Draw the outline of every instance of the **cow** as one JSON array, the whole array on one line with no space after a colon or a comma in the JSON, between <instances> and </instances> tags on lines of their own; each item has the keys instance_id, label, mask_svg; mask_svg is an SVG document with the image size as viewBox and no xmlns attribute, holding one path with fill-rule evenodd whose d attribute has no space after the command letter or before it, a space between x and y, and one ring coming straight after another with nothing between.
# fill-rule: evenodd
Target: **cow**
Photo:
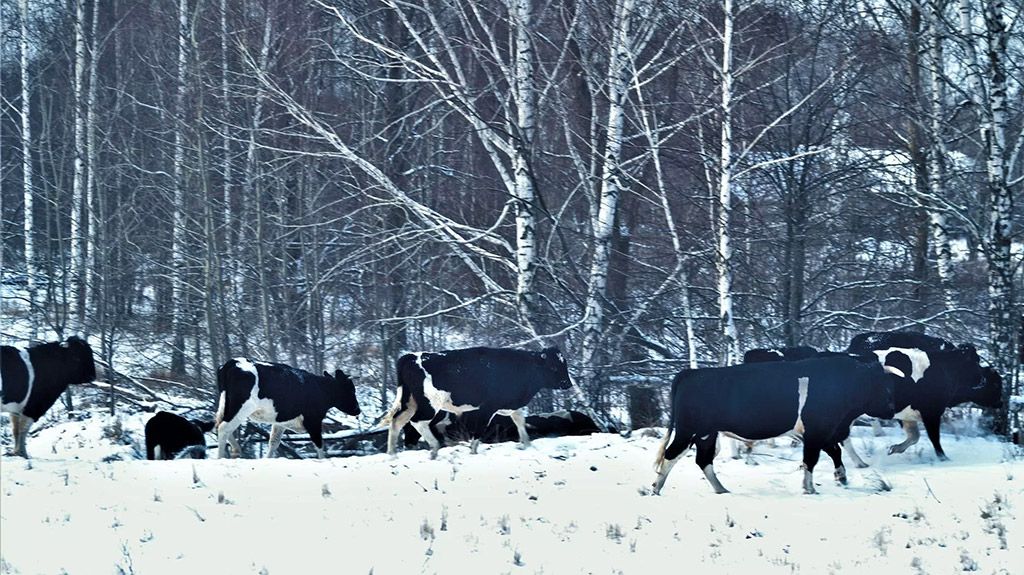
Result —
<instances>
[{"instance_id":1,"label":"cow","mask_svg":"<svg viewBox=\"0 0 1024 575\"><path fill-rule=\"evenodd\" d=\"M656 460L657 477L653 485L653 494L659 494L671 469L692 444L696 444L696 462L717 494L727 492L714 473L713 463L719 431L747 440L765 439L795 432L803 436L804 493L815 493L812 473L823 449L836 461L838 439L856 417L864 413L880 417L892 417L895 380L903 375L872 361L868 362L846 356L829 356L798 361L745 364L726 367L683 370L673 379L671 390L671 413L666 437L660 446Z\"/></svg>"},{"instance_id":2,"label":"cow","mask_svg":"<svg viewBox=\"0 0 1024 575\"><path fill-rule=\"evenodd\" d=\"M73 336L62 342L49 342L22 349L11 346L0 346L0 410L10 414L15 445L12 454L27 458L26 439L30 428L56 401L69 385L93 382L96 378L96 370L91 347L84 339Z\"/></svg>"},{"instance_id":3,"label":"cow","mask_svg":"<svg viewBox=\"0 0 1024 575\"><path fill-rule=\"evenodd\" d=\"M436 458L440 445L439 438L430 430L430 422L440 410L457 414L477 410L509 416L516 427L522 447L530 446L523 409L541 388L568 389L572 384L566 363L558 349L553 347L538 352L503 348L474 347L440 352L419 352L402 355L396 365L398 383L395 402L386 419L390 420L388 439L388 454L395 457L398 432L409 422L430 445L432 459Z\"/></svg>"},{"instance_id":4,"label":"cow","mask_svg":"<svg viewBox=\"0 0 1024 575\"><path fill-rule=\"evenodd\" d=\"M893 366L907 373L911 381L898 386L896 396L896 419L900 420L906 436L903 442L890 446L889 454L901 453L918 442L920 437L917 422L922 421L938 459L942 461L948 460L940 442L940 427L941 417L946 408L970 401L982 407L996 408L1002 405L1002 378L992 367L982 366L976 350L971 344L955 345L946 340L918 333L898 332L868 332L855 336L848 347L848 353L874 354L880 363Z\"/></svg>"},{"instance_id":5,"label":"cow","mask_svg":"<svg viewBox=\"0 0 1024 575\"><path fill-rule=\"evenodd\" d=\"M457 415L443 410L435 416L430 425L433 435L445 442L469 440L474 442L497 443L518 440L518 431L510 417L494 414L490 416L480 411L469 411ZM552 437L588 435L602 431L589 415L573 410L563 410L555 412L530 415L525 417L526 428L531 437ZM406 424L403 431L405 439L404 443L407 448L415 447L422 437L410 424Z\"/></svg>"},{"instance_id":6,"label":"cow","mask_svg":"<svg viewBox=\"0 0 1024 575\"><path fill-rule=\"evenodd\" d=\"M815 348L807 346L798 346L794 347L770 348L756 348L745 351L743 359L743 363L760 363L772 361L795 361L812 358L818 355L819 351Z\"/></svg>"},{"instance_id":7,"label":"cow","mask_svg":"<svg viewBox=\"0 0 1024 575\"><path fill-rule=\"evenodd\" d=\"M324 458L322 421L333 406L354 417L360 413L353 380L340 369L333 375L325 372L320 376L283 364L252 361L245 358L235 358L225 363L218 371L219 402L215 424L217 432L219 458L227 457L226 443L230 441L235 457L240 457L240 447L234 433L237 428L248 419L272 425L266 458L274 457L284 429L307 432L316 449L319 458Z\"/></svg>"},{"instance_id":8,"label":"cow","mask_svg":"<svg viewBox=\"0 0 1024 575\"><path fill-rule=\"evenodd\" d=\"M175 414L163 411L159 411L149 419L145 426L146 455L148 460L168 460L183 457L190 457L194 459L204 459L206 455L206 444L204 433L212 431L214 427L214 422L209 420L190 420Z\"/></svg>"}]
</instances>

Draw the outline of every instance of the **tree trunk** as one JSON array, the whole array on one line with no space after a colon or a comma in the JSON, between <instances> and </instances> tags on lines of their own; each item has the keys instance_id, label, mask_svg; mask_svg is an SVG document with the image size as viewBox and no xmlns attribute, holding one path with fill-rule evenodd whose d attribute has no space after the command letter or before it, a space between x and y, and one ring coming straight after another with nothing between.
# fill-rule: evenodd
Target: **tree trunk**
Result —
<instances>
[{"instance_id":1,"label":"tree trunk","mask_svg":"<svg viewBox=\"0 0 1024 575\"><path fill-rule=\"evenodd\" d=\"M184 332L186 325L183 317L184 309L185 243L186 239L185 200L184 132L186 126L184 106L185 102L188 42L188 0L179 0L178 19L178 49L175 103L175 119L173 176L174 180L171 257L171 270L172 290L170 310L172 324L173 338L171 354L171 372L179 377L185 374L185 349Z\"/></svg>"},{"instance_id":2,"label":"tree trunk","mask_svg":"<svg viewBox=\"0 0 1024 575\"><path fill-rule=\"evenodd\" d=\"M39 335L39 312L36 308L36 279L34 229L35 225L32 150L31 95L31 80L28 53L29 49L28 30L29 9L27 0L20 0L21 18L20 60L21 70L21 111L24 214L23 224L24 244L24 255L26 275L26 285L29 301L29 317L32 341Z\"/></svg>"},{"instance_id":3,"label":"tree trunk","mask_svg":"<svg viewBox=\"0 0 1024 575\"><path fill-rule=\"evenodd\" d=\"M627 407L632 429L651 427L662 425L662 411L660 406L658 389L651 387L634 385L627 388L628 403Z\"/></svg>"},{"instance_id":4,"label":"tree trunk","mask_svg":"<svg viewBox=\"0 0 1024 575\"><path fill-rule=\"evenodd\" d=\"M732 95L734 75L732 67L733 1L724 0L724 22L722 39L721 90L721 149L719 169L719 188L715 221L717 238L716 269L718 282L719 316L722 344L720 365L732 365L740 361L738 334L733 313L732 272L731 262L732 254L730 227L731 206L732 148Z\"/></svg>"},{"instance_id":5,"label":"tree trunk","mask_svg":"<svg viewBox=\"0 0 1024 575\"><path fill-rule=\"evenodd\" d=\"M1015 316L1015 299L1013 289L1013 266L1011 250L1013 202L1012 189L1008 186L1005 158L1008 123L1007 110L1007 76L1006 72L1008 35L1003 2L998 0L986 4L984 16L986 28L987 73L989 82L988 100L984 109L989 129L985 133L990 221L986 240L990 299L989 310L990 352L995 367L1004 376L1003 407L998 411L994 426L997 433L1008 434L1012 427L1019 425L1019 413L1010 411L1009 397L1015 394L1017 361L1016 348L1018 322Z\"/></svg>"},{"instance_id":6,"label":"tree trunk","mask_svg":"<svg viewBox=\"0 0 1024 575\"><path fill-rule=\"evenodd\" d=\"M80 330L84 326L85 262L84 242L82 217L85 182L85 156L86 156L83 83L85 71L86 46L85 33L85 0L75 0L75 56L73 86L74 128L74 165L73 188L70 215L70 240L71 244L70 271L72 290L72 305L77 323L75 330Z\"/></svg>"},{"instance_id":7,"label":"tree trunk","mask_svg":"<svg viewBox=\"0 0 1024 575\"><path fill-rule=\"evenodd\" d=\"M86 99L87 106L85 122L87 155L85 197L84 201L87 218L87 224L83 239L83 247L85 263L82 270L83 286L82 303L88 307L98 301L95 293L97 277L95 261L96 257L96 238L98 234L98 225L95 206L97 181L96 176L97 164L96 117L99 51L98 24L100 0L94 0L92 6L91 33L89 53L89 80Z\"/></svg>"},{"instance_id":8,"label":"tree trunk","mask_svg":"<svg viewBox=\"0 0 1024 575\"><path fill-rule=\"evenodd\" d=\"M604 311L609 263L610 244L621 190L620 167L625 110L625 98L628 87L630 22L634 4L633 0L617 0L615 9L613 42L609 49L607 88L609 104L597 215L592 224L594 237L583 328L583 339L581 352L584 375L583 381L587 391L594 397L597 393L596 386L601 358L598 354L604 328Z\"/></svg>"},{"instance_id":9,"label":"tree trunk","mask_svg":"<svg viewBox=\"0 0 1024 575\"><path fill-rule=\"evenodd\" d=\"M951 248L947 228L947 218L942 209L934 204L945 199L946 160L948 153L944 140L945 90L943 17L936 5L929 5L928 21L929 39L928 52L930 91L929 123L930 127L929 168L929 189L934 201L929 213L932 252L935 258L935 268L944 305L948 310L955 307L951 284Z\"/></svg>"}]
</instances>

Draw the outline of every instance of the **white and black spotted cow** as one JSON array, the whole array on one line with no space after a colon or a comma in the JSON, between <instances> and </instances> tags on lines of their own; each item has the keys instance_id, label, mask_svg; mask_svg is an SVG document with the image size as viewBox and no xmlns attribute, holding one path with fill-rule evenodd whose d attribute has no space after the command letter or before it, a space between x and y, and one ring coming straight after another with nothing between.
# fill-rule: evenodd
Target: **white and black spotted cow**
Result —
<instances>
[{"instance_id":1,"label":"white and black spotted cow","mask_svg":"<svg viewBox=\"0 0 1024 575\"><path fill-rule=\"evenodd\" d=\"M218 371L218 386L220 394L216 423L220 458L227 457L226 443L230 441L235 457L240 456L240 447L234 433L247 419L272 424L267 457L273 457L285 429L308 432L320 458L324 457L322 429L323 418L333 406L352 416L360 414L353 381L340 369L332 376L326 372L320 376L284 364L256 362L243 358L235 358L225 363Z\"/></svg>"},{"instance_id":2,"label":"white and black spotted cow","mask_svg":"<svg viewBox=\"0 0 1024 575\"><path fill-rule=\"evenodd\" d=\"M844 355L839 355L792 362L753 363L727 367L685 370L674 378L671 391L671 415L665 439L660 447L656 462L657 476L652 489L656 495L660 492L671 469L691 445L696 444L696 461L717 494L727 492L715 475L712 465L719 431L746 440L760 440L795 432L803 436L804 492L815 493L812 473L823 449L834 459L839 458L837 439L858 416L864 413L889 418L893 413L893 390L899 375L889 373L879 364Z\"/></svg>"},{"instance_id":3,"label":"white and black spotted cow","mask_svg":"<svg viewBox=\"0 0 1024 575\"><path fill-rule=\"evenodd\" d=\"M147 460L168 460L183 457L189 457L195 459L202 459L206 457L206 443L204 433L212 431L214 427L214 422L207 420L190 420L170 412L159 411L146 422L145 429L145 436L147 456Z\"/></svg>"},{"instance_id":4,"label":"white and black spotted cow","mask_svg":"<svg viewBox=\"0 0 1024 575\"><path fill-rule=\"evenodd\" d=\"M943 339L912 332L870 332L856 335L847 350L851 353L876 355L880 363L893 366L908 374L909 380L898 386L896 392L896 419L901 421L906 437L904 441L890 447L889 453L901 453L919 441L918 421L923 423L939 460L948 460L940 444L940 421L945 409L969 401L983 407L998 408L1002 402L1002 378L993 368L981 365L976 349L970 343L957 346Z\"/></svg>"},{"instance_id":5,"label":"white and black spotted cow","mask_svg":"<svg viewBox=\"0 0 1024 575\"><path fill-rule=\"evenodd\" d=\"M520 441L524 447L529 445L529 438L522 410L541 388L568 389L572 384L566 363L558 349L553 347L538 352L510 349L477 347L439 352L419 352L400 356L396 366L398 381L395 404L389 414L388 454L395 455L398 434L406 423L410 423L431 447L431 458L435 457L441 444L430 428L430 422L439 411L458 413L479 410L484 413L508 415L516 426Z\"/></svg>"},{"instance_id":6,"label":"white and black spotted cow","mask_svg":"<svg viewBox=\"0 0 1024 575\"><path fill-rule=\"evenodd\" d=\"M51 342L22 349L10 346L0 346L0 394L2 398L2 411L10 414L15 444L13 454L27 457L26 440L30 427L53 405L69 384L87 383L96 380L96 372L92 350L86 341L77 337L71 337L65 342Z\"/></svg>"}]
</instances>

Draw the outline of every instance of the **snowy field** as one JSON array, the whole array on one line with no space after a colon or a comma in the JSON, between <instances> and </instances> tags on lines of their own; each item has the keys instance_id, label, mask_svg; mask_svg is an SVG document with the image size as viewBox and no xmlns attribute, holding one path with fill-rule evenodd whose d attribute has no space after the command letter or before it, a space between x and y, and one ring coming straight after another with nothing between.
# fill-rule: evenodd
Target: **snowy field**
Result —
<instances>
[{"instance_id":1,"label":"snowy field","mask_svg":"<svg viewBox=\"0 0 1024 575\"><path fill-rule=\"evenodd\" d=\"M815 474L820 495L802 495L798 450L782 439L780 447L758 446L752 459L757 465L729 459L724 448L715 464L720 478L733 494L714 495L689 455L674 470L661 497L648 496L658 438L643 433L535 440L533 448L521 450L511 443L484 447L474 456L465 445L442 449L439 460L429 461L426 451L325 460L138 461L131 443L143 420L141 415L127 417L119 429L103 416L46 427L29 440L30 461L5 456L0 464L0 573L126 573L468 573L655 573L693 571L704 573L1024 573L1024 458L1011 446L984 438L948 435L943 440L951 461L939 464L926 440L899 456L883 455L899 432L887 427L888 437L874 438L867 428L855 428L855 440L874 466L866 470L851 469L849 487L835 485L830 462L824 457Z\"/></svg>"}]
</instances>

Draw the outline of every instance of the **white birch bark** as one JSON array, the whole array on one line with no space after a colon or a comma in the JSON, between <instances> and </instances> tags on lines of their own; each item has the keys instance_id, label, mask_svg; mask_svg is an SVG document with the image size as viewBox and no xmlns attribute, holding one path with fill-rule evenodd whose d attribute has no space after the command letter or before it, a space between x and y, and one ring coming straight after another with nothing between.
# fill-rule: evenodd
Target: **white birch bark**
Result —
<instances>
[{"instance_id":1,"label":"white birch bark","mask_svg":"<svg viewBox=\"0 0 1024 575\"><path fill-rule=\"evenodd\" d=\"M990 350L994 364L1004 375L1004 406L1008 405L1008 397L1015 367L1017 326L1020 322L1016 319L1013 290L1013 266L1011 251L1013 197L1007 178L1005 156L1008 125L1007 104L1007 58L1008 32L1004 14L1004 2L997 0L985 4L987 77L989 82L985 111L990 129L985 134L989 199L989 227L986 240L990 297L989 312ZM996 421L996 430L1004 434L1008 432L1011 414L1005 406Z\"/></svg>"},{"instance_id":2,"label":"white birch bark","mask_svg":"<svg viewBox=\"0 0 1024 575\"><path fill-rule=\"evenodd\" d=\"M940 207L935 205L935 200L942 202L946 196L945 184L947 151L944 139L945 81L943 47L944 39L942 15L937 13L935 4L926 5L928 20L928 60L930 87L929 123L930 127L929 168L929 192L934 200L930 202L929 213L932 249L936 260L936 269L945 305L949 309L955 308L955 304L950 284L951 274L951 248L947 230L947 217Z\"/></svg>"},{"instance_id":3,"label":"white birch bark","mask_svg":"<svg viewBox=\"0 0 1024 575\"><path fill-rule=\"evenodd\" d=\"M75 58L73 83L74 131L73 187L70 214L70 276L72 292L71 306L80 328L84 322L84 257L83 224L82 217L85 182L85 147L83 86L85 70L85 25L84 0L75 0Z\"/></svg>"},{"instance_id":4,"label":"white birch bark","mask_svg":"<svg viewBox=\"0 0 1024 575\"><path fill-rule=\"evenodd\" d=\"M267 276L268 266L265 242L264 241L265 219L256 187L256 182L258 169L256 156L257 148L257 134L261 126L264 102L264 91L260 90L256 93L246 153L246 168L243 191L241 201L247 204L251 202L251 206L256 212L255 244L260 288L260 313L262 320L267 356L272 362L277 360L277 343L273 333L273 316ZM265 15L258 65L260 74L266 73L268 67L272 25L269 8Z\"/></svg>"},{"instance_id":5,"label":"white birch bark","mask_svg":"<svg viewBox=\"0 0 1024 575\"><path fill-rule=\"evenodd\" d=\"M229 122L231 99L228 74L229 68L228 31L227 20L228 0L220 0L221 68L222 125L223 133L222 147L223 193L223 223L225 231L225 246L230 245L231 199L232 174L231 155L231 140L229 127Z\"/></svg>"},{"instance_id":6,"label":"white birch bark","mask_svg":"<svg viewBox=\"0 0 1024 575\"><path fill-rule=\"evenodd\" d=\"M620 166L625 109L625 99L628 86L630 21L634 6L633 0L617 0L615 7L613 39L609 51L607 90L609 105L605 135L606 141L602 166L597 215L592 227L594 238L583 327L583 338L581 348L581 359L584 370L585 387L592 388L595 382L597 368L600 360L598 353L604 325L604 310L609 263L610 245L621 189Z\"/></svg>"},{"instance_id":7,"label":"white birch bark","mask_svg":"<svg viewBox=\"0 0 1024 575\"><path fill-rule=\"evenodd\" d=\"M174 140L173 179L173 201L171 260L172 295L170 309L174 340L172 352L172 372L184 373L184 338L185 320L181 317L183 310L185 259L185 233L184 146L185 114L184 109L186 85L188 38L187 0L179 0L178 15L178 37L177 70L175 100L175 118L176 122Z\"/></svg>"},{"instance_id":8,"label":"white birch bark","mask_svg":"<svg viewBox=\"0 0 1024 575\"><path fill-rule=\"evenodd\" d=\"M534 282L536 274L536 223L534 215L535 193L528 155L532 147L535 124L534 98L536 89L533 62L533 51L530 30L532 15L532 0L509 0L508 10L515 37L514 72L514 87L518 141L514 138L509 144L513 152L513 169L515 177L514 193L515 201L517 282L516 291L520 322L536 335L537 331L532 320L535 305Z\"/></svg>"},{"instance_id":9,"label":"white birch bark","mask_svg":"<svg viewBox=\"0 0 1024 575\"><path fill-rule=\"evenodd\" d=\"M716 266L719 306L719 315L722 340L721 365L731 365L739 362L738 334L733 314L732 273L731 264L732 252L730 231L732 171L732 105L734 72L732 66L733 0L723 0L724 18L722 36L722 57L720 73L721 89L721 148L720 153L718 203L715 217L717 241Z\"/></svg>"},{"instance_id":10,"label":"white birch bark","mask_svg":"<svg viewBox=\"0 0 1024 575\"><path fill-rule=\"evenodd\" d=\"M92 10L90 47L89 52L89 80L86 99L86 115L85 122L87 154L85 200L85 210L88 219L87 226L83 240L86 263L82 271L83 287L82 300L87 307L95 296L92 277L96 268L96 239L98 235L98 224L94 204L96 193L96 170L97 162L96 129L96 112L98 61L98 19L100 0L94 0Z\"/></svg>"},{"instance_id":11,"label":"white birch bark","mask_svg":"<svg viewBox=\"0 0 1024 575\"><path fill-rule=\"evenodd\" d=\"M36 308L36 283L34 230L35 226L34 211L34 188L32 154L31 93L31 80L28 53L29 49L28 32L29 7L28 0L20 0L21 24L20 31L21 101L22 157L24 210L23 226L24 242L24 255L27 277L26 281L29 303L29 316L32 340L38 336L38 312Z\"/></svg>"}]
</instances>

